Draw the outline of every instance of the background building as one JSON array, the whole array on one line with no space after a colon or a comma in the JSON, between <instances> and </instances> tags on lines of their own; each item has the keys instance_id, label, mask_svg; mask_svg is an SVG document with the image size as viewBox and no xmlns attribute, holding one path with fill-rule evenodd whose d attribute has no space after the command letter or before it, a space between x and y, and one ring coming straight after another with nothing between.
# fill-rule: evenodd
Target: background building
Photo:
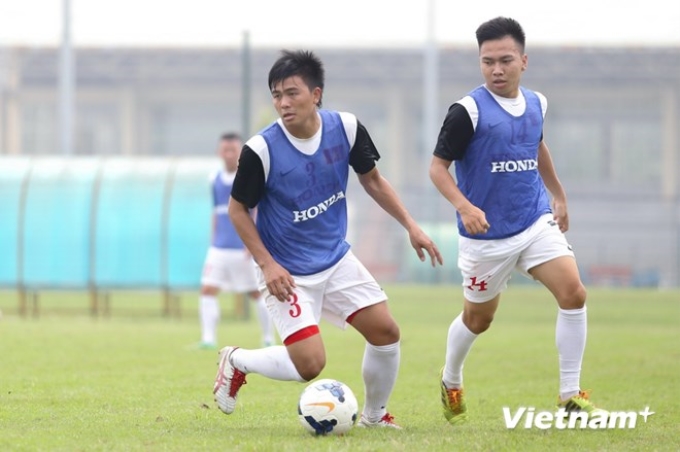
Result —
<instances>
[{"instance_id":1,"label":"background building","mask_svg":"<svg viewBox=\"0 0 680 452\"><path fill-rule=\"evenodd\" d=\"M675 286L680 284L680 47L615 48L529 47L529 66L523 84L547 95L549 104L544 134L569 197L571 228L568 236L578 255L584 277L590 283ZM275 118L266 81L268 71L279 49L251 49L245 68L243 51L233 48L79 48L75 50L76 90L74 156L213 158L217 137L226 130L239 130L248 136ZM382 155L380 170L388 177L414 214L446 247L447 266L442 270L423 272L424 265L415 265L402 229L392 221L365 196L353 196L351 240L362 259L382 280L456 281L455 256L454 212L434 190L428 176L433 141L449 105L482 82L474 46L439 48L436 95L436 130L425 134L427 111L423 100L424 52L418 49L317 49L328 70L324 107L354 112L369 129ZM51 48L0 47L0 158L59 155L58 104L58 49Z\"/></svg>"}]
</instances>

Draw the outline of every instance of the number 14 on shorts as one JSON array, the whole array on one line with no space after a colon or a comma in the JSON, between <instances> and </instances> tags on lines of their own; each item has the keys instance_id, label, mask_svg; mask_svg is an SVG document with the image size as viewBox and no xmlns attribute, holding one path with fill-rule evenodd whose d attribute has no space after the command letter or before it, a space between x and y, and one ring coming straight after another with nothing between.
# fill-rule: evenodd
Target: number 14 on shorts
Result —
<instances>
[{"instance_id":1,"label":"number 14 on shorts","mask_svg":"<svg viewBox=\"0 0 680 452\"><path fill-rule=\"evenodd\" d=\"M470 277L468 286L466 284L466 288L472 291L475 291L482 292L487 290L487 283L486 281L481 279L476 276L472 276L474 277Z\"/></svg>"}]
</instances>

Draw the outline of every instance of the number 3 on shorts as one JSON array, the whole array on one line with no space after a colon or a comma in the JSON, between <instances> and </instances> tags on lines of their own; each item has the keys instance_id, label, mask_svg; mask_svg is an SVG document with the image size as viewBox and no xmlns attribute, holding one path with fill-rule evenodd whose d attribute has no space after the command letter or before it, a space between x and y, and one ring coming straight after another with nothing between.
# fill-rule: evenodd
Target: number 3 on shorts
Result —
<instances>
[{"instance_id":1,"label":"number 3 on shorts","mask_svg":"<svg viewBox=\"0 0 680 452\"><path fill-rule=\"evenodd\" d=\"M288 312L291 317L294 318L299 317L301 313L301 308L299 304L298 303L298 298L297 294L293 293L288 302L289 303L291 308Z\"/></svg>"}]
</instances>

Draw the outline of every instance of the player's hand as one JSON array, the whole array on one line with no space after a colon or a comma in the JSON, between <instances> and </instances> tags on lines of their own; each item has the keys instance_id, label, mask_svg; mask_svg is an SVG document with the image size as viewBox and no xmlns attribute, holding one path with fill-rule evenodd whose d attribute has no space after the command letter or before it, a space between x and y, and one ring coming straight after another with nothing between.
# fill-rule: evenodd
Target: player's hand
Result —
<instances>
[{"instance_id":1,"label":"player's hand","mask_svg":"<svg viewBox=\"0 0 680 452\"><path fill-rule=\"evenodd\" d=\"M487 221L485 214L482 210L471 204L469 206L459 211L463 225L467 233L471 235L481 235L487 233L491 226Z\"/></svg>"},{"instance_id":2,"label":"player's hand","mask_svg":"<svg viewBox=\"0 0 680 452\"><path fill-rule=\"evenodd\" d=\"M562 233L565 233L569 228L569 221L567 209L566 201L555 199L554 198L552 203L553 211L553 220L557 223L559 228Z\"/></svg>"},{"instance_id":3,"label":"player's hand","mask_svg":"<svg viewBox=\"0 0 680 452\"><path fill-rule=\"evenodd\" d=\"M263 273L267 288L271 295L277 298L281 302L287 302L293 294L296 286L293 278L288 271L275 261L273 259L260 267Z\"/></svg>"},{"instance_id":4,"label":"player's hand","mask_svg":"<svg viewBox=\"0 0 680 452\"><path fill-rule=\"evenodd\" d=\"M435 267L437 262L441 265L443 265L443 259L436 245L427 234L426 234L418 227L416 227L409 231L409 238L412 246L415 250L420 260L424 262L426 258L423 249L426 250L430 257L432 267Z\"/></svg>"}]
</instances>

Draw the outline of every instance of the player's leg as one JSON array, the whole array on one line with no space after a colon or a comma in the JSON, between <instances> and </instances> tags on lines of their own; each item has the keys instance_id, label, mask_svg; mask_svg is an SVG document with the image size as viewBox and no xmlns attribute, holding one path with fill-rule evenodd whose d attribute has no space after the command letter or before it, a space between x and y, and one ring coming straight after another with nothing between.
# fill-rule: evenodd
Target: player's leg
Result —
<instances>
[{"instance_id":1,"label":"player's leg","mask_svg":"<svg viewBox=\"0 0 680 452\"><path fill-rule=\"evenodd\" d=\"M199 348L214 349L217 347L217 330L220 318L220 309L218 299L221 283L224 279L224 264L220 250L211 247L208 251L204 263L201 281L201 289L199 301L199 315L201 331L201 341L199 344Z\"/></svg>"},{"instance_id":2,"label":"player's leg","mask_svg":"<svg viewBox=\"0 0 680 452\"><path fill-rule=\"evenodd\" d=\"M280 335L284 340L284 345L255 349L246 349L233 346L226 347L221 350L218 370L213 390L218 407L226 414L230 414L234 410L238 393L242 385L246 383L245 378L248 373L255 373L274 380L306 382L318 376L325 365L325 352L318 326L321 308L314 300L320 298L321 288L305 287L304 282L296 278L296 292L288 302L280 302L264 288L263 292L272 319Z\"/></svg>"},{"instance_id":3,"label":"player's leg","mask_svg":"<svg viewBox=\"0 0 680 452\"><path fill-rule=\"evenodd\" d=\"M586 343L587 331L586 290L581 281L577 264L573 252L566 239L550 216L544 216L532 228L531 233L535 235L531 243L523 252L517 267L542 284L554 295L558 305L558 310L555 335L559 358L560 388L560 403L565 405L573 400L578 407L587 411L592 411L596 409L587 399L587 395L581 391L580 384L581 367Z\"/></svg>"},{"instance_id":4,"label":"player's leg","mask_svg":"<svg viewBox=\"0 0 680 452\"><path fill-rule=\"evenodd\" d=\"M268 347L257 350L240 349L234 354L233 362L246 373L254 372L273 379L284 380L309 381L319 375L326 363L325 350L318 326L321 317L323 285L322 279L311 277L294 277L296 285L295 291L288 301L282 303L270 294L263 281L259 280L262 293L268 308L270 316L283 342L283 346ZM285 364L279 359L268 359L278 352L285 357Z\"/></svg>"},{"instance_id":5,"label":"player's leg","mask_svg":"<svg viewBox=\"0 0 680 452\"><path fill-rule=\"evenodd\" d=\"M273 346L256 349L235 348L230 359L230 363L245 374L254 373L276 380L305 382L316 378L321 372L325 366L326 360L324 345L318 327L313 324L296 332L284 339L284 346Z\"/></svg>"},{"instance_id":6,"label":"player's leg","mask_svg":"<svg viewBox=\"0 0 680 452\"><path fill-rule=\"evenodd\" d=\"M400 363L400 331L388 308L386 301L381 302L361 309L348 319L349 323L365 337L366 341L362 365L362 375L365 388L365 401L359 426L371 426L398 427L393 421L393 417L386 411L387 404L395 385Z\"/></svg>"},{"instance_id":7,"label":"player's leg","mask_svg":"<svg viewBox=\"0 0 680 452\"><path fill-rule=\"evenodd\" d=\"M218 299L219 288L211 285L201 285L201 293L199 301L199 314L201 329L201 341L198 347L208 349L215 349L217 346L217 332L220 316L220 311Z\"/></svg>"},{"instance_id":8,"label":"player's leg","mask_svg":"<svg viewBox=\"0 0 680 452\"><path fill-rule=\"evenodd\" d=\"M254 302L256 313L260 327L261 335L261 345L266 346L273 344L273 325L270 318L264 297L258 289L258 283L256 269L256 265L251 256L245 249L238 249L236 250L229 250L226 254L226 260L229 264L225 266L225 273L222 286L223 290L231 292L244 300L248 299Z\"/></svg>"},{"instance_id":9,"label":"player's leg","mask_svg":"<svg viewBox=\"0 0 680 452\"><path fill-rule=\"evenodd\" d=\"M490 326L499 303L500 293L489 300L484 302L475 302L465 299L463 312L456 317L450 325L447 337L446 363L443 372L443 380L448 388L462 388L463 384L462 371L465 359L478 335L487 330Z\"/></svg>"},{"instance_id":10,"label":"player's leg","mask_svg":"<svg viewBox=\"0 0 680 452\"><path fill-rule=\"evenodd\" d=\"M569 411L604 412L593 405L587 393L581 390L580 383L581 370L587 335L586 291L580 279L575 259L569 256L562 256L540 265L530 270L530 274L548 288L555 297L558 303L558 311L555 335L559 359L560 388L558 406L563 407Z\"/></svg>"},{"instance_id":11,"label":"player's leg","mask_svg":"<svg viewBox=\"0 0 680 452\"><path fill-rule=\"evenodd\" d=\"M261 332L261 341L263 346L266 347L270 346L274 344L274 327L266 305L264 296L259 291L255 290L248 293L248 295L255 305L256 310Z\"/></svg>"},{"instance_id":12,"label":"player's leg","mask_svg":"<svg viewBox=\"0 0 680 452\"><path fill-rule=\"evenodd\" d=\"M586 290L581 282L574 254L567 242L566 237L561 232L550 216L544 216L531 228L535 237L523 252L518 264L519 271L527 271L529 276L543 284L554 296L558 305L556 328L556 341L559 357L560 379L560 397L566 399L579 393L581 366L585 347L587 331L587 319L585 303L586 297Z\"/></svg>"},{"instance_id":13,"label":"player's leg","mask_svg":"<svg viewBox=\"0 0 680 452\"><path fill-rule=\"evenodd\" d=\"M444 417L453 425L466 420L467 407L464 399L463 380L463 369L465 360L478 336L489 327L492 321L500 299L500 293L492 299L482 303L475 303L465 299L463 312L456 317L450 325L447 336L445 360L445 364L441 370L440 381L440 393Z\"/></svg>"},{"instance_id":14,"label":"player's leg","mask_svg":"<svg viewBox=\"0 0 680 452\"><path fill-rule=\"evenodd\" d=\"M443 414L450 423L455 424L465 420L467 410L463 390L463 369L465 360L478 336L490 327L499 303L501 292L506 288L516 261L517 255L501 241L493 244L485 244L486 248L494 246L494 254L502 257L480 261L476 257L480 253L473 248L478 245L475 240L461 239L461 247L458 263L463 279L463 287L464 303L463 310L450 324L447 336L445 362L441 372L440 389Z\"/></svg>"},{"instance_id":15,"label":"player's leg","mask_svg":"<svg viewBox=\"0 0 680 452\"><path fill-rule=\"evenodd\" d=\"M400 428L393 422L393 418L387 411L386 407L396 381L400 362L400 334L399 327L389 311L385 294L370 273L350 251L335 268L327 284L324 302L324 317L342 328L346 325L345 321L357 330L366 340L362 366L362 375L365 388L365 401L359 425L363 427L385 427Z\"/></svg>"},{"instance_id":16,"label":"player's leg","mask_svg":"<svg viewBox=\"0 0 680 452\"><path fill-rule=\"evenodd\" d=\"M273 324L266 304L264 295L258 290L258 283L256 269L256 265L250 254L244 251L238 257L238 261L231 268L231 274L230 278L232 287L240 293L247 293L249 299L254 302L256 313L260 327L261 335L261 343L264 347L274 344Z\"/></svg>"}]
</instances>

